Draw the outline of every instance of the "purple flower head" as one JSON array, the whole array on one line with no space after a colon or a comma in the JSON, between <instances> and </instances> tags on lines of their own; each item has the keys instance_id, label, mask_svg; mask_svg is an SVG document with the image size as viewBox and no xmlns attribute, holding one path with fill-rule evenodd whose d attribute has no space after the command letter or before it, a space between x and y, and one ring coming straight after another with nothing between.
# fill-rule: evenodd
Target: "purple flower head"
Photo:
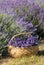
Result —
<instances>
[{"instance_id":1,"label":"purple flower head","mask_svg":"<svg viewBox=\"0 0 44 65\"><path fill-rule=\"evenodd\" d=\"M27 27L32 28L33 26L34 25L30 22L26 24Z\"/></svg>"}]
</instances>

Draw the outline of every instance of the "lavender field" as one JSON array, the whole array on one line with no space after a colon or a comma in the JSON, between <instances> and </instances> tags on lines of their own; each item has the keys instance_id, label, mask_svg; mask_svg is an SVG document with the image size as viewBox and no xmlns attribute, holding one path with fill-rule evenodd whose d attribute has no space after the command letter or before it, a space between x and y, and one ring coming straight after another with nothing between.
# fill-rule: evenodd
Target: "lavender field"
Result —
<instances>
[{"instance_id":1,"label":"lavender field","mask_svg":"<svg viewBox=\"0 0 44 65\"><path fill-rule=\"evenodd\" d=\"M0 65L44 65L44 0L0 0ZM13 58L9 55L7 46L11 46L10 45L15 47L19 47L19 48L23 47L26 48L24 47L34 46L38 45L39 51L38 49L38 54L30 57L31 56L26 56L26 55L19 58ZM15 35L17 35L23 33L23 32L28 33L32 34L31 35L30 38L28 34L28 36L23 35L22 37L22 35L18 37L16 37L16 38L11 40L11 38Z\"/></svg>"}]
</instances>

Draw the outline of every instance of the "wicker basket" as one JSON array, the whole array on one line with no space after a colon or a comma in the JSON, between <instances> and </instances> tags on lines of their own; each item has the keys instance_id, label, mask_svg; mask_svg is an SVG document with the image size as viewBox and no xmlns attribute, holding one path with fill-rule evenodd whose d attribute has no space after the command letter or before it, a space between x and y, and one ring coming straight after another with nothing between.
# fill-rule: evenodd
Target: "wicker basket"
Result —
<instances>
[{"instance_id":1,"label":"wicker basket","mask_svg":"<svg viewBox=\"0 0 44 65\"><path fill-rule=\"evenodd\" d=\"M37 54L39 49L38 50L38 45L34 46L27 47L23 48L25 47L15 47L10 45L9 47L8 45L8 51L11 56L15 58L18 57L25 55L30 55L28 56L35 55ZM11 40L17 36L22 35L26 35L33 36L29 33L22 33L20 34L14 35L11 39Z\"/></svg>"}]
</instances>

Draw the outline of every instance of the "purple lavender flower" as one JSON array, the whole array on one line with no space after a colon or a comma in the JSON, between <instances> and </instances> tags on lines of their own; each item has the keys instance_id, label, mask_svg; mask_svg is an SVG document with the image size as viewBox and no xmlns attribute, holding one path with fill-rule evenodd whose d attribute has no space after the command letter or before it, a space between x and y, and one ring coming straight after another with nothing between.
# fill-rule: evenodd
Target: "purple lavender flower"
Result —
<instances>
[{"instance_id":1,"label":"purple lavender flower","mask_svg":"<svg viewBox=\"0 0 44 65\"><path fill-rule=\"evenodd\" d=\"M22 36L22 40L20 36L20 38L16 38L16 39L10 41L8 45L11 45L17 47L26 47L30 46L37 45L38 41L38 37L36 36L28 37L27 35L27 39L24 39Z\"/></svg>"},{"instance_id":2,"label":"purple lavender flower","mask_svg":"<svg viewBox=\"0 0 44 65\"><path fill-rule=\"evenodd\" d=\"M32 28L33 28L33 24L30 22L26 24L27 27Z\"/></svg>"}]
</instances>

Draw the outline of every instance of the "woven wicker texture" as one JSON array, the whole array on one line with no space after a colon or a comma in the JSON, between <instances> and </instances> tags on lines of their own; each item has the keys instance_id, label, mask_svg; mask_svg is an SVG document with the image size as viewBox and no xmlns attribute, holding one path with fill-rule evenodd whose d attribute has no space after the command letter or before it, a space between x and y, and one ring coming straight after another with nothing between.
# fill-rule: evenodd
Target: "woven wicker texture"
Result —
<instances>
[{"instance_id":1,"label":"woven wicker texture","mask_svg":"<svg viewBox=\"0 0 44 65\"><path fill-rule=\"evenodd\" d=\"M13 57L15 57L13 58L19 57L23 55L27 55L31 56L32 55L36 55L38 52L38 46L33 46L25 48L23 48L15 47L17 48L10 46L9 45L8 50L9 54Z\"/></svg>"}]
</instances>

